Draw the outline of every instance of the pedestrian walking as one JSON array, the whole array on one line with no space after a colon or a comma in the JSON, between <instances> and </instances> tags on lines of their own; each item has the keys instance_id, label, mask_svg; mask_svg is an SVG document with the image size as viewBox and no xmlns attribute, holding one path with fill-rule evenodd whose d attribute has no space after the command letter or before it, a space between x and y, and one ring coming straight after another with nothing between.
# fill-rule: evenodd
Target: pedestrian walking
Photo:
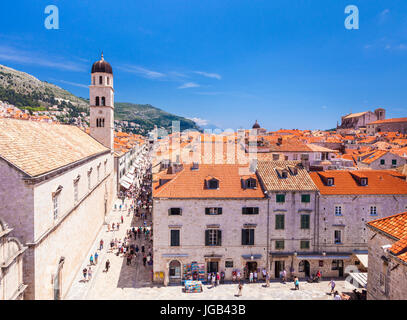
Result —
<instances>
[{"instance_id":1,"label":"pedestrian walking","mask_svg":"<svg viewBox=\"0 0 407 320\"><path fill-rule=\"evenodd\" d=\"M265 268L263 268L262 271L263 280L266 280L266 276L267 272Z\"/></svg>"},{"instance_id":2,"label":"pedestrian walking","mask_svg":"<svg viewBox=\"0 0 407 320\"><path fill-rule=\"evenodd\" d=\"M265 275L266 283L266 287L270 287L270 276L268 272L266 272L266 277Z\"/></svg>"},{"instance_id":3,"label":"pedestrian walking","mask_svg":"<svg viewBox=\"0 0 407 320\"><path fill-rule=\"evenodd\" d=\"M296 277L294 278L295 290L299 290L299 281L298 277Z\"/></svg>"},{"instance_id":4,"label":"pedestrian walking","mask_svg":"<svg viewBox=\"0 0 407 320\"><path fill-rule=\"evenodd\" d=\"M208 286L211 282L211 273L208 273Z\"/></svg>"},{"instance_id":5,"label":"pedestrian walking","mask_svg":"<svg viewBox=\"0 0 407 320\"><path fill-rule=\"evenodd\" d=\"M99 251L100 250L104 249L103 248L104 242L102 238L100 241Z\"/></svg>"},{"instance_id":6,"label":"pedestrian walking","mask_svg":"<svg viewBox=\"0 0 407 320\"><path fill-rule=\"evenodd\" d=\"M254 282L256 283L258 278L258 274L256 269L253 273Z\"/></svg>"},{"instance_id":7,"label":"pedestrian walking","mask_svg":"<svg viewBox=\"0 0 407 320\"><path fill-rule=\"evenodd\" d=\"M214 273L212 273L211 277L212 287L215 287L216 285L216 278Z\"/></svg>"},{"instance_id":8,"label":"pedestrian walking","mask_svg":"<svg viewBox=\"0 0 407 320\"><path fill-rule=\"evenodd\" d=\"M105 269L107 273L110 267L110 262L108 258L105 264Z\"/></svg>"},{"instance_id":9,"label":"pedestrian walking","mask_svg":"<svg viewBox=\"0 0 407 320\"><path fill-rule=\"evenodd\" d=\"M112 229L114 232L115 228L115 223L113 221L112 225Z\"/></svg>"},{"instance_id":10,"label":"pedestrian walking","mask_svg":"<svg viewBox=\"0 0 407 320\"><path fill-rule=\"evenodd\" d=\"M146 246L142 245L141 250L142 253L145 253L145 247Z\"/></svg>"},{"instance_id":11,"label":"pedestrian walking","mask_svg":"<svg viewBox=\"0 0 407 320\"><path fill-rule=\"evenodd\" d=\"M286 282L286 279L287 273L285 269L282 271L282 281L285 285Z\"/></svg>"},{"instance_id":12,"label":"pedestrian walking","mask_svg":"<svg viewBox=\"0 0 407 320\"><path fill-rule=\"evenodd\" d=\"M110 232L110 227L111 229L110 224L107 225L108 228L108 232Z\"/></svg>"},{"instance_id":13,"label":"pedestrian walking","mask_svg":"<svg viewBox=\"0 0 407 320\"><path fill-rule=\"evenodd\" d=\"M82 281L87 281L87 269L86 266L83 270L83 276L84 280Z\"/></svg>"},{"instance_id":14,"label":"pedestrian walking","mask_svg":"<svg viewBox=\"0 0 407 320\"><path fill-rule=\"evenodd\" d=\"M334 294L334 300L342 300L342 298L338 291L335 291Z\"/></svg>"},{"instance_id":15,"label":"pedestrian walking","mask_svg":"<svg viewBox=\"0 0 407 320\"><path fill-rule=\"evenodd\" d=\"M330 282L329 281L329 285L331 288L330 294L331 296L333 292L334 294L336 284L334 280L332 278Z\"/></svg>"},{"instance_id":16,"label":"pedestrian walking","mask_svg":"<svg viewBox=\"0 0 407 320\"><path fill-rule=\"evenodd\" d=\"M220 276L219 272L217 272L216 277L217 286L219 286L220 282Z\"/></svg>"},{"instance_id":17,"label":"pedestrian walking","mask_svg":"<svg viewBox=\"0 0 407 320\"><path fill-rule=\"evenodd\" d=\"M242 296L242 290L243 286L242 283L239 282L238 287L238 292L237 296L240 296L238 297Z\"/></svg>"},{"instance_id":18,"label":"pedestrian walking","mask_svg":"<svg viewBox=\"0 0 407 320\"><path fill-rule=\"evenodd\" d=\"M143 263L144 267L146 267L146 263L147 259L145 254L143 257Z\"/></svg>"},{"instance_id":19,"label":"pedestrian walking","mask_svg":"<svg viewBox=\"0 0 407 320\"><path fill-rule=\"evenodd\" d=\"M91 255L90 258L90 265L93 265L94 264L93 255Z\"/></svg>"},{"instance_id":20,"label":"pedestrian walking","mask_svg":"<svg viewBox=\"0 0 407 320\"><path fill-rule=\"evenodd\" d=\"M121 222L123 225L124 220L123 215L121 217Z\"/></svg>"},{"instance_id":21,"label":"pedestrian walking","mask_svg":"<svg viewBox=\"0 0 407 320\"><path fill-rule=\"evenodd\" d=\"M98 256L99 256L97 252L95 252L94 256L95 264L99 263L98 262Z\"/></svg>"},{"instance_id":22,"label":"pedestrian walking","mask_svg":"<svg viewBox=\"0 0 407 320\"><path fill-rule=\"evenodd\" d=\"M249 282L252 283L253 281L253 272L251 271L249 275Z\"/></svg>"},{"instance_id":23,"label":"pedestrian walking","mask_svg":"<svg viewBox=\"0 0 407 320\"><path fill-rule=\"evenodd\" d=\"M88 280L86 281L90 281L92 277L92 271L91 267L89 267L88 272Z\"/></svg>"}]
</instances>

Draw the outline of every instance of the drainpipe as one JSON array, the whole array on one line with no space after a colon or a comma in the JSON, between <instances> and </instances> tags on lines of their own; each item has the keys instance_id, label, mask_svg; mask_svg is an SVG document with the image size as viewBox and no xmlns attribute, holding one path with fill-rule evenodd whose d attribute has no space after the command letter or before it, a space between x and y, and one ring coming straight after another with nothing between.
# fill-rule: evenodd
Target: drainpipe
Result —
<instances>
[{"instance_id":1,"label":"drainpipe","mask_svg":"<svg viewBox=\"0 0 407 320\"><path fill-rule=\"evenodd\" d=\"M270 239L269 234L269 223L270 205L270 197L267 190L266 192L265 190L265 194L267 198L267 234L266 255L266 269L268 273L269 271L269 243Z\"/></svg>"}]
</instances>

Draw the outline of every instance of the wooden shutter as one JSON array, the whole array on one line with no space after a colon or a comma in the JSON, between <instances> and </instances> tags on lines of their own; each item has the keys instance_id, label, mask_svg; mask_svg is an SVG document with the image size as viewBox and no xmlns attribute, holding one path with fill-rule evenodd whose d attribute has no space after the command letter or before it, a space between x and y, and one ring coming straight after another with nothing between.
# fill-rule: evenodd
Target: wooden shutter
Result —
<instances>
[{"instance_id":1,"label":"wooden shutter","mask_svg":"<svg viewBox=\"0 0 407 320\"><path fill-rule=\"evenodd\" d=\"M254 231L256 230L252 229L249 229L249 235L250 233L249 241L249 245L254 245Z\"/></svg>"},{"instance_id":2,"label":"wooden shutter","mask_svg":"<svg viewBox=\"0 0 407 320\"><path fill-rule=\"evenodd\" d=\"M208 246L209 246L209 230L205 230L205 245Z\"/></svg>"},{"instance_id":3,"label":"wooden shutter","mask_svg":"<svg viewBox=\"0 0 407 320\"><path fill-rule=\"evenodd\" d=\"M246 229L242 229L242 245L246 245L247 243L247 236Z\"/></svg>"},{"instance_id":4,"label":"wooden shutter","mask_svg":"<svg viewBox=\"0 0 407 320\"><path fill-rule=\"evenodd\" d=\"M248 208L244 207L242 209L242 214L247 214L247 209Z\"/></svg>"},{"instance_id":5,"label":"wooden shutter","mask_svg":"<svg viewBox=\"0 0 407 320\"><path fill-rule=\"evenodd\" d=\"M221 215L222 213L222 208L220 208L222 207L218 208L218 214Z\"/></svg>"},{"instance_id":6,"label":"wooden shutter","mask_svg":"<svg viewBox=\"0 0 407 320\"><path fill-rule=\"evenodd\" d=\"M205 208L205 214L208 215L209 215L209 212L210 208Z\"/></svg>"},{"instance_id":7,"label":"wooden shutter","mask_svg":"<svg viewBox=\"0 0 407 320\"><path fill-rule=\"evenodd\" d=\"M255 206L253 214L259 214L259 209L260 208L256 207Z\"/></svg>"},{"instance_id":8,"label":"wooden shutter","mask_svg":"<svg viewBox=\"0 0 407 320\"><path fill-rule=\"evenodd\" d=\"M218 234L217 241L218 239L217 244L219 246L221 246L222 240L222 232L221 230L217 230L217 236Z\"/></svg>"}]
</instances>

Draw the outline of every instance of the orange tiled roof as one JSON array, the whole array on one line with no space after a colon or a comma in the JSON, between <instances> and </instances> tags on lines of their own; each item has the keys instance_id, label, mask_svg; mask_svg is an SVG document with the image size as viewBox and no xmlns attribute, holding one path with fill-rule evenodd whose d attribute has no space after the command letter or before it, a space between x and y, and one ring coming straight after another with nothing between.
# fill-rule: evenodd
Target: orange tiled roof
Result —
<instances>
[{"instance_id":1,"label":"orange tiled roof","mask_svg":"<svg viewBox=\"0 0 407 320\"><path fill-rule=\"evenodd\" d=\"M391 237L398 240L390 247L390 252L397 257L407 263L407 212L397 214L384 218L373 220L367 224L374 229L378 229Z\"/></svg>"},{"instance_id":2,"label":"orange tiled roof","mask_svg":"<svg viewBox=\"0 0 407 320\"><path fill-rule=\"evenodd\" d=\"M157 198L245 198L264 198L264 192L257 181L257 189L243 189L241 181L240 168L248 168L240 165L232 165L226 164L208 165L200 164L198 170L191 170L192 165L184 165L183 171L178 172L172 180L159 187L159 181L153 182L153 196ZM219 181L219 189L215 190L205 188L205 180L209 176L216 177ZM258 181L256 174L251 174L250 177ZM157 173L156 178L161 176ZM168 178L165 172L163 173Z\"/></svg>"},{"instance_id":3,"label":"orange tiled roof","mask_svg":"<svg viewBox=\"0 0 407 320\"><path fill-rule=\"evenodd\" d=\"M407 194L407 183L406 181L394 176L393 171L389 170L388 172L384 170L361 170L357 171L335 170L330 170L332 171L312 172L309 174L320 191L321 194L326 195L390 195ZM368 178L368 186L361 186L354 176L360 175L361 174ZM328 178L334 178L334 186L327 186L323 180Z\"/></svg>"},{"instance_id":4,"label":"orange tiled roof","mask_svg":"<svg viewBox=\"0 0 407 320\"><path fill-rule=\"evenodd\" d=\"M388 123L392 123L407 122L407 117L402 117L404 118L395 118L383 120L380 120L369 123L370 124L379 124Z\"/></svg>"},{"instance_id":5,"label":"orange tiled roof","mask_svg":"<svg viewBox=\"0 0 407 320\"><path fill-rule=\"evenodd\" d=\"M30 121L0 118L0 156L30 176L37 176L59 168L87 157L105 152L109 150L79 128L75 126L54 124L50 124L45 122Z\"/></svg>"}]
</instances>

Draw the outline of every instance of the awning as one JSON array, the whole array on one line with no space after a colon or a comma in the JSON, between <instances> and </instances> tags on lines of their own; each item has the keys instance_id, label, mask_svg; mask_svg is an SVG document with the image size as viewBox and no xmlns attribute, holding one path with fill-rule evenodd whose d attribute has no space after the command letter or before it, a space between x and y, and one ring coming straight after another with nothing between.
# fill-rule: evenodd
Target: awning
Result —
<instances>
[{"instance_id":1,"label":"awning","mask_svg":"<svg viewBox=\"0 0 407 320\"><path fill-rule=\"evenodd\" d=\"M126 180L125 182L124 180L120 182L120 185L126 189L129 189L131 185L132 184L129 184Z\"/></svg>"},{"instance_id":2,"label":"awning","mask_svg":"<svg viewBox=\"0 0 407 320\"><path fill-rule=\"evenodd\" d=\"M188 257L188 254L183 254L179 253L181 254L162 254L162 257L169 257L173 258L180 257Z\"/></svg>"},{"instance_id":3,"label":"awning","mask_svg":"<svg viewBox=\"0 0 407 320\"><path fill-rule=\"evenodd\" d=\"M297 257L297 259L310 260L323 260L327 259L338 260L346 260L351 258L351 255L332 255L328 254L324 255L302 255L298 254Z\"/></svg>"},{"instance_id":4,"label":"awning","mask_svg":"<svg viewBox=\"0 0 407 320\"><path fill-rule=\"evenodd\" d=\"M125 181L131 185L133 182L134 181L129 178L130 177L124 176L122 179L122 181Z\"/></svg>"},{"instance_id":5,"label":"awning","mask_svg":"<svg viewBox=\"0 0 407 320\"><path fill-rule=\"evenodd\" d=\"M254 261L255 260L261 259L262 255L260 254L255 254L251 255L249 254L245 254L247 255L242 255L242 258L246 260L252 260L252 256Z\"/></svg>"},{"instance_id":6,"label":"awning","mask_svg":"<svg viewBox=\"0 0 407 320\"><path fill-rule=\"evenodd\" d=\"M349 275L352 279L353 281L350 283L353 285L357 288L360 286L360 287L367 288L367 283L368 273L350 272ZM356 286L355 283L356 282L359 286Z\"/></svg>"},{"instance_id":7,"label":"awning","mask_svg":"<svg viewBox=\"0 0 407 320\"><path fill-rule=\"evenodd\" d=\"M368 254L356 254L355 256L358 258L362 265L366 268L368 268Z\"/></svg>"}]
</instances>

